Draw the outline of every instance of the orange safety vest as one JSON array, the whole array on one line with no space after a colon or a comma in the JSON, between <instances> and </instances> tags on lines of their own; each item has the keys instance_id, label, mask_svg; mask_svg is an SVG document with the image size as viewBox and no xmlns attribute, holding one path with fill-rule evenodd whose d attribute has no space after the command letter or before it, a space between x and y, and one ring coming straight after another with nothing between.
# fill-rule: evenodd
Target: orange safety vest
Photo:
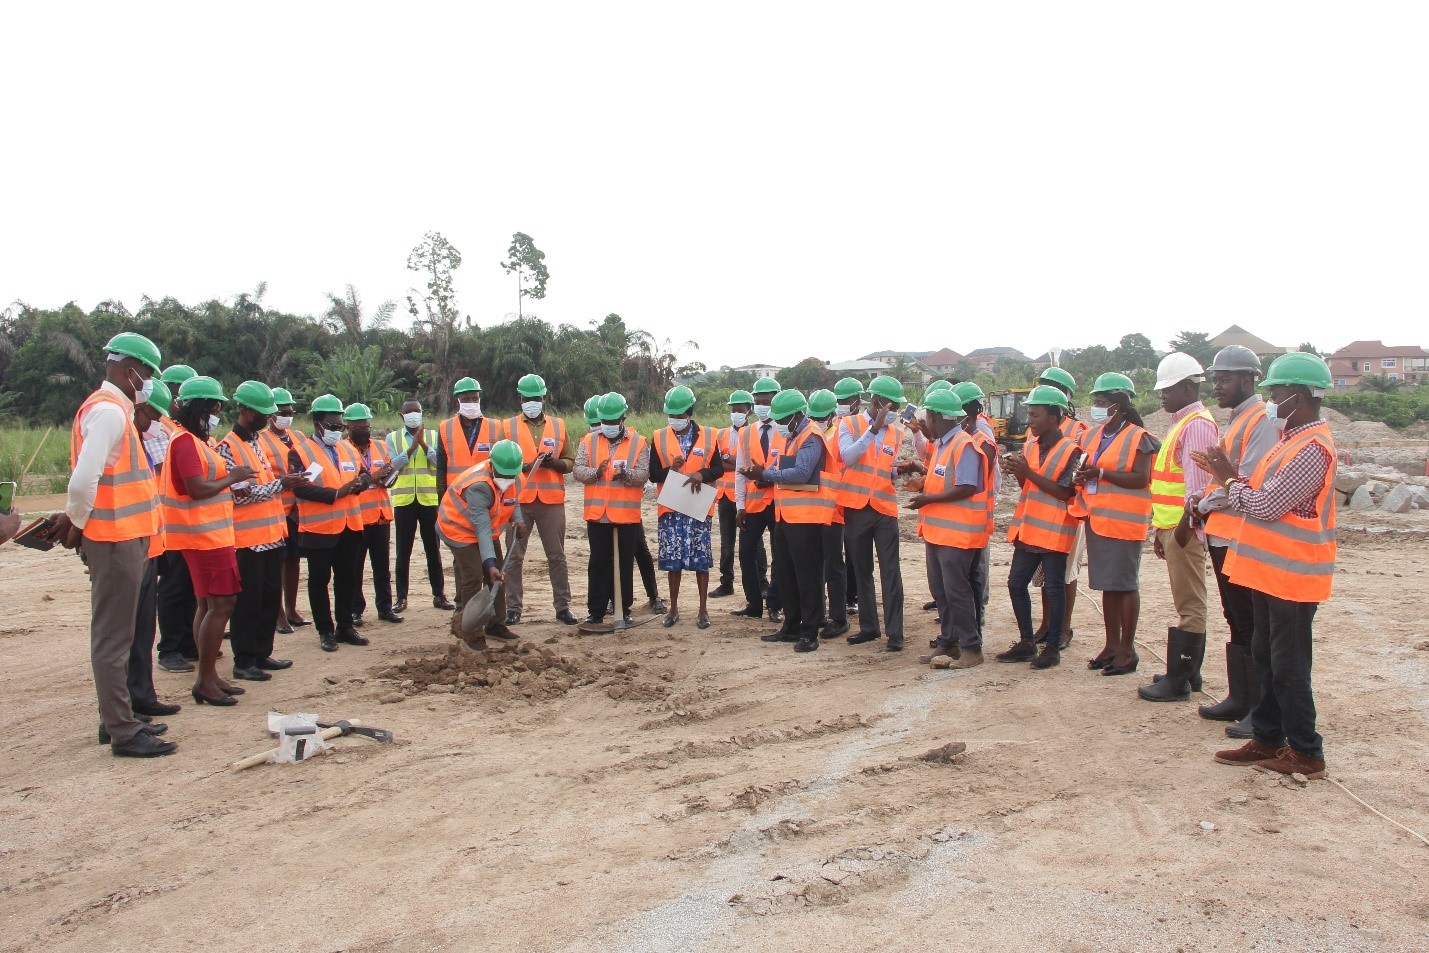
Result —
<instances>
[{"instance_id":1,"label":"orange safety vest","mask_svg":"<svg viewBox=\"0 0 1429 953\"><path fill-rule=\"evenodd\" d=\"M232 493L226 489L208 498L196 500L189 496L174 467L167 467L161 497L166 545L170 550L212 550L235 546L235 540ZM182 440L190 440L205 468L204 477L210 481L220 480L229 474L228 465L219 454L189 431L181 430L173 439L170 450Z\"/></svg>"},{"instance_id":2,"label":"orange safety vest","mask_svg":"<svg viewBox=\"0 0 1429 953\"><path fill-rule=\"evenodd\" d=\"M540 448L536 446L531 434L531 430L524 415L519 415L506 420L505 431L508 438L517 442L521 447L524 463L530 465L540 453L546 453L554 459L559 457L561 449L566 445L567 429L564 420L547 415L544 420ZM537 501L548 504L563 504L566 498L565 473L543 467L526 473L520 503L525 504Z\"/></svg>"},{"instance_id":3,"label":"orange safety vest","mask_svg":"<svg viewBox=\"0 0 1429 953\"><path fill-rule=\"evenodd\" d=\"M1070 552L1075 541L1077 521L1068 511L1068 504L1046 493L1029 479L1022 483L1021 494L1006 540L1057 552ZM1045 460L1041 459L1041 442L1030 435L1023 448L1030 469L1053 482L1080 447L1060 436Z\"/></svg>"},{"instance_id":4,"label":"orange safety vest","mask_svg":"<svg viewBox=\"0 0 1429 953\"><path fill-rule=\"evenodd\" d=\"M358 504L364 527L393 521L393 509L389 488L378 483L357 495ZM365 459L360 448L349 440L345 441L366 469L373 474L389 463L391 459L385 441L372 439L368 444L369 452Z\"/></svg>"},{"instance_id":5,"label":"orange safety vest","mask_svg":"<svg viewBox=\"0 0 1429 953\"><path fill-rule=\"evenodd\" d=\"M475 438L475 446L468 443L459 415L454 415L439 424L439 439L446 466L448 486L468 469L488 459L493 445L503 437L500 425L489 418L480 418Z\"/></svg>"},{"instance_id":6,"label":"orange safety vest","mask_svg":"<svg viewBox=\"0 0 1429 953\"><path fill-rule=\"evenodd\" d=\"M717 448L719 452L732 458L736 458L739 436L738 431L732 425L718 430ZM735 483L735 470L734 465L726 465L724 472L718 479L715 484L718 490L718 499L732 501L736 500Z\"/></svg>"},{"instance_id":7,"label":"orange safety vest","mask_svg":"<svg viewBox=\"0 0 1429 953\"><path fill-rule=\"evenodd\" d=\"M1080 442L1082 437L1090 429L1089 425L1074 416L1064 416L1060 429L1063 436L1075 442Z\"/></svg>"},{"instance_id":8,"label":"orange safety vest","mask_svg":"<svg viewBox=\"0 0 1429 953\"><path fill-rule=\"evenodd\" d=\"M259 432L259 443L274 474L275 478L289 472L289 453L291 448L270 427ZM285 515L290 515L296 512L296 497L291 489L282 491L281 502ZM303 433L290 427L286 432L292 441L294 448L305 439Z\"/></svg>"},{"instance_id":9,"label":"orange safety vest","mask_svg":"<svg viewBox=\"0 0 1429 953\"><path fill-rule=\"evenodd\" d=\"M972 550L983 549L990 540L992 529L988 519L988 464L974 439L959 427L945 447L939 448L934 440L928 444L933 451L928 473L925 477L923 493L933 495L948 492L956 486L957 467L966 453L977 454L984 479L983 488L970 496L957 501L924 505L918 512L918 533L927 543Z\"/></svg>"},{"instance_id":10,"label":"orange safety vest","mask_svg":"<svg viewBox=\"0 0 1429 953\"><path fill-rule=\"evenodd\" d=\"M845 516L842 504L837 502L844 489L843 480L846 468L842 465L838 445L838 433L837 420L833 420L827 427L820 425L826 450L824 468L820 481L835 493L836 504L834 518L834 525L845 525Z\"/></svg>"},{"instance_id":11,"label":"orange safety vest","mask_svg":"<svg viewBox=\"0 0 1429 953\"><path fill-rule=\"evenodd\" d=\"M249 548L278 542L287 535L283 501L279 497L233 507L234 545L238 548ZM255 473L252 483L256 486L271 483L276 479L266 453L255 452L249 444L230 431L221 442L229 446L237 464L250 467Z\"/></svg>"},{"instance_id":12,"label":"orange safety vest","mask_svg":"<svg viewBox=\"0 0 1429 953\"><path fill-rule=\"evenodd\" d=\"M891 430L894 438L890 446L885 435L883 446L872 442L858 460L845 466L837 501L846 509L860 509L870 505L879 513L896 517L898 513L898 499L893 483L893 469L897 462L904 438L902 428L885 426L885 434ZM853 440L860 439L868 429L869 422L865 415L859 414L842 419L840 427L848 427Z\"/></svg>"},{"instance_id":13,"label":"orange safety vest","mask_svg":"<svg viewBox=\"0 0 1429 953\"><path fill-rule=\"evenodd\" d=\"M777 520L788 524L803 524L832 525L838 504L835 490L823 482L821 472L816 472L811 479L812 490L791 490L788 484L777 483L773 485ZM799 432L783 439L783 447L776 450L772 439L770 468L780 469L780 459L796 456L802 446L812 440L817 440L821 446L823 459L820 471L827 465L828 454L823 435L808 418Z\"/></svg>"},{"instance_id":14,"label":"orange safety vest","mask_svg":"<svg viewBox=\"0 0 1429 953\"><path fill-rule=\"evenodd\" d=\"M1264 401L1260 401L1232 422L1221 445L1229 460L1238 472L1245 463L1250 462L1258 466L1260 461L1245 461L1245 453L1250 437L1258 425L1267 418ZM1240 525L1239 516L1230 510L1217 510L1207 514L1204 527L1206 534L1228 540L1232 540ZM1222 486L1214 480L1207 485L1207 493Z\"/></svg>"},{"instance_id":15,"label":"orange safety vest","mask_svg":"<svg viewBox=\"0 0 1429 953\"><path fill-rule=\"evenodd\" d=\"M718 439L714 427L699 426L689 454L682 465L674 471L687 476L708 467L710 463L710 455L718 452ZM653 447L662 465L669 469L669 462L681 453L678 436L669 426L656 430L652 437ZM657 516L672 512L669 508L657 505Z\"/></svg>"},{"instance_id":16,"label":"orange safety vest","mask_svg":"<svg viewBox=\"0 0 1429 953\"><path fill-rule=\"evenodd\" d=\"M1273 523L1240 513L1241 524L1236 530L1228 547L1223 570L1233 583L1282 599L1305 603L1320 603L1330 598L1337 551L1335 481L1337 465L1336 451L1327 425L1319 425L1283 440L1261 460L1246 484L1251 490L1259 490L1272 480L1286 463L1311 444L1318 444L1328 455L1330 462L1315 502L1316 516L1305 518L1289 512Z\"/></svg>"},{"instance_id":17,"label":"orange safety vest","mask_svg":"<svg viewBox=\"0 0 1429 953\"><path fill-rule=\"evenodd\" d=\"M1215 426L1214 419L1208 410L1203 409L1188 415L1175 423L1169 431L1153 465L1150 487L1153 507L1152 516L1153 525L1158 529L1171 529L1178 526L1185 508L1185 473L1178 462L1181 438L1187 426L1194 420L1203 419L1211 422Z\"/></svg>"},{"instance_id":18,"label":"orange safety vest","mask_svg":"<svg viewBox=\"0 0 1429 953\"><path fill-rule=\"evenodd\" d=\"M72 425L70 458L72 471L79 456L83 441L80 430L82 420L89 409L102 402L113 403L126 417L118 458L112 465L106 464L99 479L93 508L82 534L93 542L119 542L154 536L158 531L159 522L156 480L139 436L132 424L132 411L126 411L124 402L114 394L101 389L94 392L81 405Z\"/></svg>"},{"instance_id":19,"label":"orange safety vest","mask_svg":"<svg viewBox=\"0 0 1429 953\"><path fill-rule=\"evenodd\" d=\"M637 524L641 522L641 505L644 489L643 485L631 486L614 482L615 462L623 462L626 470L634 470L641 454L647 446L645 439L633 429L627 428L621 438L614 443L599 433L589 433L582 441L586 451L587 465L595 469L605 460L612 461L605 474L595 482L584 486L584 519L589 522L599 522L603 517L615 524ZM628 444L618 459L615 451L623 441Z\"/></svg>"},{"instance_id":20,"label":"orange safety vest","mask_svg":"<svg viewBox=\"0 0 1429 953\"><path fill-rule=\"evenodd\" d=\"M1136 490L1120 487L1107 480L1099 480L1093 493L1085 486L1076 487L1076 494L1068 506L1072 516L1087 518L1091 529L1100 536L1111 539L1142 540L1146 539L1146 526L1152 512L1152 496L1149 486ZM1088 466L1100 466L1106 470L1129 472L1133 471L1138 450L1146 430L1129 422L1123 425L1104 450L1099 452L1105 424L1087 431L1079 443L1089 458Z\"/></svg>"},{"instance_id":21,"label":"orange safety vest","mask_svg":"<svg viewBox=\"0 0 1429 953\"><path fill-rule=\"evenodd\" d=\"M469 470L449 486L441 501L437 519L437 528L444 538L452 542L473 545L479 542L475 532L471 507L465 496L466 490L476 483L484 483L491 488L493 502L488 514L491 525L491 539L496 540L514 515L525 480L521 474L505 492L497 486L489 462L484 461Z\"/></svg>"},{"instance_id":22,"label":"orange safety vest","mask_svg":"<svg viewBox=\"0 0 1429 953\"><path fill-rule=\"evenodd\" d=\"M990 535L994 531L994 513L998 488L995 477L998 472L996 463L999 451L995 438L976 428L968 435L975 447L982 455L984 486L986 493L986 508L987 528Z\"/></svg>"},{"instance_id":23,"label":"orange safety vest","mask_svg":"<svg viewBox=\"0 0 1429 953\"><path fill-rule=\"evenodd\" d=\"M339 535L345 530L361 531L364 527L358 495L339 496L331 505L299 498L297 502L299 531L323 535ZM326 452L327 448L309 435L301 440L295 440L294 449L302 463L309 469L315 461L322 468L314 484L321 487L339 489L358 476L362 464L347 441L340 441L333 449L338 457L339 465L335 465Z\"/></svg>"},{"instance_id":24,"label":"orange safety vest","mask_svg":"<svg viewBox=\"0 0 1429 953\"><path fill-rule=\"evenodd\" d=\"M759 424L752 421L740 431L739 438L747 465L762 471L768 467L777 435L770 423L771 454L766 456L759 435ZM762 512L773 502L774 496L772 488L756 486L755 481L745 480L745 512L751 514Z\"/></svg>"}]
</instances>

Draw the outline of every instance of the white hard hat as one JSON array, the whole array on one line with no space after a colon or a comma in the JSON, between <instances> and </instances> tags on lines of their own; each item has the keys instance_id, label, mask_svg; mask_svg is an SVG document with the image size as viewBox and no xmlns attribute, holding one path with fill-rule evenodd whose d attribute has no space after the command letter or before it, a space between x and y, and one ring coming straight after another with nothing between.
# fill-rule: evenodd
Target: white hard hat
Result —
<instances>
[{"instance_id":1,"label":"white hard hat","mask_svg":"<svg viewBox=\"0 0 1429 953\"><path fill-rule=\"evenodd\" d=\"M1194 357L1181 352L1172 352L1162 359L1158 366L1154 389L1159 390L1192 379L1199 382L1204 380L1204 369Z\"/></svg>"}]
</instances>

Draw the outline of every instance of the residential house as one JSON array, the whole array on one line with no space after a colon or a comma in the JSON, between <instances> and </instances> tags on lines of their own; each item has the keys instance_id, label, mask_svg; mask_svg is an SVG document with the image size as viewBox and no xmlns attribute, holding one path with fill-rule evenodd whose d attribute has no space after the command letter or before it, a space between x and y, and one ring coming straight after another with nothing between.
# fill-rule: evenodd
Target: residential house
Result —
<instances>
[{"instance_id":1,"label":"residential house","mask_svg":"<svg viewBox=\"0 0 1429 953\"><path fill-rule=\"evenodd\" d=\"M755 377L777 377L778 372L783 369L777 366L761 364L748 364L733 368L734 371L751 374Z\"/></svg>"},{"instance_id":2,"label":"residential house","mask_svg":"<svg viewBox=\"0 0 1429 953\"><path fill-rule=\"evenodd\" d=\"M953 375L958 365L965 360L964 356L948 348L944 348L917 360L936 377L947 378Z\"/></svg>"},{"instance_id":3,"label":"residential house","mask_svg":"<svg viewBox=\"0 0 1429 953\"><path fill-rule=\"evenodd\" d=\"M880 350L863 356L860 361L876 361L888 366L898 362L900 358L910 360L923 360L936 352L929 351L916 351Z\"/></svg>"},{"instance_id":4,"label":"residential house","mask_svg":"<svg viewBox=\"0 0 1429 953\"><path fill-rule=\"evenodd\" d=\"M1028 362L1029 358L1019 350L1013 347L989 347L976 349L967 355L966 360L981 372L992 372L1000 361L1017 361Z\"/></svg>"},{"instance_id":5,"label":"residential house","mask_svg":"<svg viewBox=\"0 0 1429 953\"><path fill-rule=\"evenodd\" d=\"M1393 380L1400 380L1412 385L1429 379L1429 352L1418 346L1387 346L1378 340L1353 342L1333 352L1328 362L1337 387L1353 387L1358 385L1363 377L1381 375Z\"/></svg>"},{"instance_id":6,"label":"residential house","mask_svg":"<svg viewBox=\"0 0 1429 953\"><path fill-rule=\"evenodd\" d=\"M1236 325L1233 325L1214 337L1210 338L1208 343L1216 350L1235 345L1246 347L1260 357L1264 365L1285 353L1295 350L1295 348L1274 345Z\"/></svg>"},{"instance_id":7,"label":"residential house","mask_svg":"<svg viewBox=\"0 0 1429 953\"><path fill-rule=\"evenodd\" d=\"M839 377L853 377L862 381L866 382L877 376L887 374L890 366L879 360L873 359L863 359L852 361L831 363L827 364L828 370Z\"/></svg>"}]
</instances>

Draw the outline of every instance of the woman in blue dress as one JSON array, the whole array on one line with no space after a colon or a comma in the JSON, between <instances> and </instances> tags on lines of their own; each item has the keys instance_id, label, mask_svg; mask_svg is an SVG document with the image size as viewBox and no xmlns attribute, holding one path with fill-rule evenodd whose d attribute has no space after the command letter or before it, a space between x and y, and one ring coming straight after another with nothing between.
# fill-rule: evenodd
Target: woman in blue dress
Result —
<instances>
[{"instance_id":1,"label":"woman in blue dress","mask_svg":"<svg viewBox=\"0 0 1429 953\"><path fill-rule=\"evenodd\" d=\"M694 491L705 485L711 485L725 472L715 428L693 423L695 396L688 387L676 386L667 393L664 406L669 425L656 431L652 438L653 451L650 461L650 480L658 485L672 478ZM696 627L703 630L710 626L707 608L708 579L713 563L711 539L712 521L709 513L701 520L660 506L658 513L658 566L668 573L670 595L668 612L662 624L668 629L679 622L679 590L683 571L695 571L700 601Z\"/></svg>"}]
</instances>

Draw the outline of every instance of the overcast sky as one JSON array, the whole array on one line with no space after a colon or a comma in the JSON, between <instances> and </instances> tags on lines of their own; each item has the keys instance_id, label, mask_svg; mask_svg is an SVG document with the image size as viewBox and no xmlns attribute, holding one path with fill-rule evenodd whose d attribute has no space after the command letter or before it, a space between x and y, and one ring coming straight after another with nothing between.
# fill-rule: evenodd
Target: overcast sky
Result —
<instances>
[{"instance_id":1,"label":"overcast sky","mask_svg":"<svg viewBox=\"0 0 1429 953\"><path fill-rule=\"evenodd\" d=\"M40 306L171 296L192 303L269 284L268 305L305 314L321 312L324 292L355 284L371 307L416 285L405 257L428 229L445 233L465 257L456 279L461 308L484 325L516 311L515 283L497 267L513 232L525 230L548 255L549 295L529 307L546 320L583 325L612 311L663 338L696 340L707 365L851 359L874 349L1087 346L1141 330L1160 348L1181 328L1217 332L1236 322L1276 344L1335 348L1357 337L1429 345L1429 103L1429 5L1317 3L761 3L362 4L358 3L7 4L0 18L6 66L0 101L0 307L16 298Z\"/></svg>"}]
</instances>

